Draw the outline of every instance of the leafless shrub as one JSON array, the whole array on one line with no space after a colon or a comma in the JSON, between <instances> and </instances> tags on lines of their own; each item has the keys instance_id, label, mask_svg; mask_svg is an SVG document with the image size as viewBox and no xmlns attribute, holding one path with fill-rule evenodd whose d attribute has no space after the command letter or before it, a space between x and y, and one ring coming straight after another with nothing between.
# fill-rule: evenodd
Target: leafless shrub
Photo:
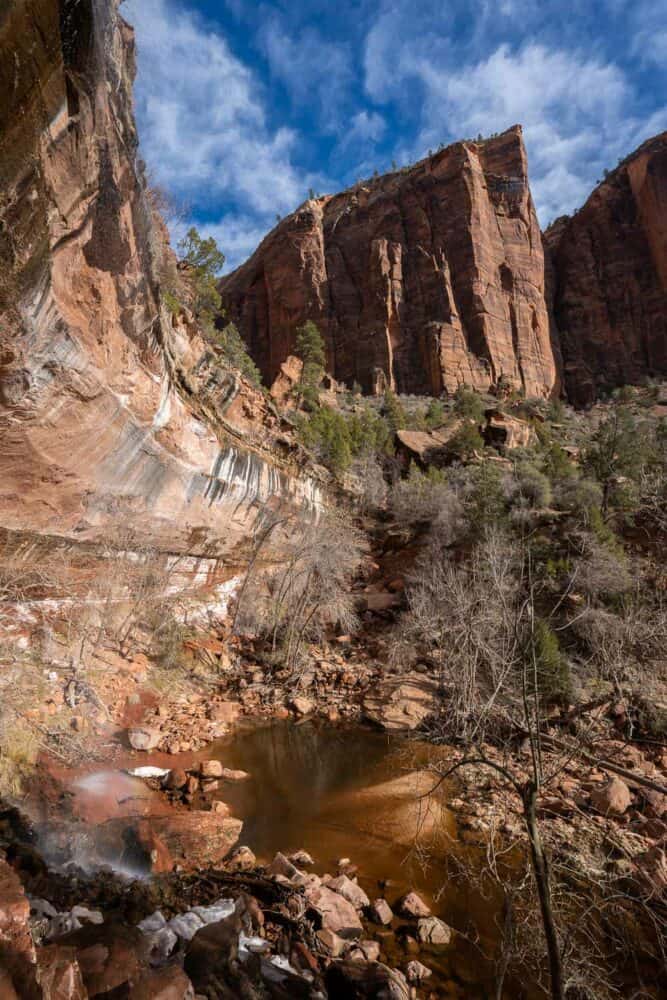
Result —
<instances>
[{"instance_id":1,"label":"leafless shrub","mask_svg":"<svg viewBox=\"0 0 667 1000\"><path fill-rule=\"evenodd\" d=\"M521 584L520 569L513 546L503 533L494 530L476 547L468 563L458 564L450 559L438 557L431 547L420 561L408 589L408 610L400 620L394 647L394 655L399 658L416 644L427 647L437 664L441 681L449 694L449 721L453 734L465 734L484 726L483 717L503 710L503 703L515 696L509 678L520 656L522 639L517 628L516 616Z\"/></svg>"},{"instance_id":2,"label":"leafless shrub","mask_svg":"<svg viewBox=\"0 0 667 1000\"><path fill-rule=\"evenodd\" d=\"M570 628L588 654L588 663L592 665L599 677L613 682L619 694L639 685L643 687L659 679L658 661L663 657L667 636L667 612L659 602L655 605L629 603L617 613L604 608L588 607L574 618Z\"/></svg>"},{"instance_id":3,"label":"leafless shrub","mask_svg":"<svg viewBox=\"0 0 667 1000\"><path fill-rule=\"evenodd\" d=\"M350 590L351 577L361 558L362 538L339 514L327 513L316 522L303 521L291 525L291 533L284 546L280 564L261 573L254 572L243 588L236 617L236 631L252 632L269 640L272 654L293 672L300 666L304 643L321 641L328 629L337 626L345 632L353 630L358 623Z\"/></svg>"},{"instance_id":4,"label":"leafless shrub","mask_svg":"<svg viewBox=\"0 0 667 1000\"><path fill-rule=\"evenodd\" d=\"M629 591L632 586L632 579L622 554L601 543L593 536L587 535L582 538L584 552L581 557L575 561L572 580L576 589L592 600L613 598Z\"/></svg>"},{"instance_id":5,"label":"leafless shrub","mask_svg":"<svg viewBox=\"0 0 667 1000\"><path fill-rule=\"evenodd\" d=\"M361 493L359 499L359 506L362 513L367 513L384 507L387 499L388 488L380 462L375 454L369 452L362 455L353 462L350 471L351 475L355 477L361 486Z\"/></svg>"}]
</instances>

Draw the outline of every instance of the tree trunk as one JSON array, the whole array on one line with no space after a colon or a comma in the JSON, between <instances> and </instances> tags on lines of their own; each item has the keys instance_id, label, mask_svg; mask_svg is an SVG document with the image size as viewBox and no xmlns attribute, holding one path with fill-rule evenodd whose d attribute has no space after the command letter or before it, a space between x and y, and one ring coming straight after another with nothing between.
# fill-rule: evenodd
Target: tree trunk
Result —
<instances>
[{"instance_id":1,"label":"tree trunk","mask_svg":"<svg viewBox=\"0 0 667 1000\"><path fill-rule=\"evenodd\" d=\"M536 807L537 791L535 783L530 780L523 789L524 817L529 838L532 865L537 887L548 959L552 1000L564 1000L565 996L561 955L553 912L549 880L548 865L543 849L536 816Z\"/></svg>"}]
</instances>

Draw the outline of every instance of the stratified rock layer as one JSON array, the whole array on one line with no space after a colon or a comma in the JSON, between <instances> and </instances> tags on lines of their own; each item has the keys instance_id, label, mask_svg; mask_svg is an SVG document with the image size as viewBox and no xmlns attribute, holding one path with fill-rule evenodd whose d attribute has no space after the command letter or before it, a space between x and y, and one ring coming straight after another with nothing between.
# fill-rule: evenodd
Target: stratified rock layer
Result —
<instances>
[{"instance_id":1,"label":"stratified rock layer","mask_svg":"<svg viewBox=\"0 0 667 1000\"><path fill-rule=\"evenodd\" d=\"M179 564L199 580L250 533L270 506L317 507L318 484L295 471L296 459L276 417L260 394L232 372L221 371L186 315L175 320L160 306L159 267L165 241L151 211L139 162L131 96L134 61L133 32L117 14L118 0L9 0L0 13L0 300L0 526L28 538L64 538L108 553L137 545L191 560Z\"/></svg>"},{"instance_id":2,"label":"stratified rock layer","mask_svg":"<svg viewBox=\"0 0 667 1000\"><path fill-rule=\"evenodd\" d=\"M601 391L667 373L667 132L644 143L599 185L579 212L571 218L558 220L545 235L552 256L554 280L554 307L562 345L565 387L569 399L576 404L590 403Z\"/></svg>"},{"instance_id":3,"label":"stratified rock layer","mask_svg":"<svg viewBox=\"0 0 667 1000\"><path fill-rule=\"evenodd\" d=\"M402 392L435 394L467 384L486 390L502 378L529 396L548 396L558 383L557 367L544 291L544 263L541 236L527 180L527 162L519 125L485 142L460 142L411 167L359 185L341 194L307 201L269 234L249 261L221 282L222 301L237 323L269 385L294 347L296 327L308 318L318 323L326 343L328 369L340 383L360 383L365 392L376 391L387 382Z\"/></svg>"}]
</instances>

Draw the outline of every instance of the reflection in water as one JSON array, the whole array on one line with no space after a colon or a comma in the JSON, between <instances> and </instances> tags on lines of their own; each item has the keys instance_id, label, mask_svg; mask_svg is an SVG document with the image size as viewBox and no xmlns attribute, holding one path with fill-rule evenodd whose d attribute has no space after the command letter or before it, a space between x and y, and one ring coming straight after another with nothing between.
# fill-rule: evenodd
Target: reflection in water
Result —
<instances>
[{"instance_id":1,"label":"reflection in water","mask_svg":"<svg viewBox=\"0 0 667 1000\"><path fill-rule=\"evenodd\" d=\"M495 937L493 908L462 882L449 882L445 868L446 854L455 847L455 823L445 804L451 789L441 786L435 796L427 796L435 781L424 769L435 750L430 745L397 739L363 728L336 728L312 722L298 725L276 722L235 735L211 747L209 756L221 759L225 765L249 771L252 779L238 785L222 784L219 794L244 821L243 842L251 847L261 861L268 861L278 849L286 853L303 847L314 857L318 873L335 870L335 860L347 856L359 869L359 882L371 899L385 894L391 904L412 887L429 902L434 912L456 928L466 929L472 920L483 934L488 949ZM494 996L492 967L479 950L459 934L445 953L425 953L420 957L435 973L430 983L437 996L477 998ZM382 950L390 963L403 967L407 958L399 936ZM511 996L521 997L519 988Z\"/></svg>"},{"instance_id":2,"label":"reflection in water","mask_svg":"<svg viewBox=\"0 0 667 1000\"><path fill-rule=\"evenodd\" d=\"M459 933L444 952L422 952L420 958L435 973L429 983L436 996L447 998L495 998L492 965L482 955L494 953L496 906L481 898L465 881L449 881L446 869L447 854L467 851L456 839L456 826L446 804L452 789L442 785L433 796L434 778L426 769L432 755L443 751L427 744L397 739L360 727L343 728L310 721L301 724L274 722L240 731L208 747L207 756L251 775L245 782L221 782L217 793L244 822L242 839L264 863L279 850L286 853L303 848L314 857L318 873L335 872L337 859L347 857L359 868L359 882L371 899L384 894L391 904L412 887L428 901L435 913L460 932L474 925L481 936L476 946ZM71 784L77 815L86 821L81 841L73 852L71 824L51 832L51 857L68 853L87 868L107 862L134 874L138 870L128 846L123 843L130 817L155 815L171 808L164 796L139 779L118 770L78 776ZM396 936L382 940L383 956L388 963L403 968L411 955L405 948L406 923L395 921ZM141 762L189 766L194 762L144 755ZM505 996L524 997L523 988L513 983Z\"/></svg>"}]
</instances>

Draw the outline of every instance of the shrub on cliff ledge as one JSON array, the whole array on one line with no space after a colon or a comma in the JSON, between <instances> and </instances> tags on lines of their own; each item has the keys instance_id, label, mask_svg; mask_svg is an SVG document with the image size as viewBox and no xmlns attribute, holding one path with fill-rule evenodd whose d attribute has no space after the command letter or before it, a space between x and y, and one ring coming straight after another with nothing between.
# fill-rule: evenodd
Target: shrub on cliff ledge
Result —
<instances>
[{"instance_id":1,"label":"shrub on cliff ledge","mask_svg":"<svg viewBox=\"0 0 667 1000\"><path fill-rule=\"evenodd\" d=\"M484 416L484 406L482 401L476 392L464 386L460 386L457 390L454 397L454 412L459 416L469 418L477 423L481 422Z\"/></svg>"},{"instance_id":2,"label":"shrub on cliff ledge","mask_svg":"<svg viewBox=\"0 0 667 1000\"><path fill-rule=\"evenodd\" d=\"M303 361L301 378L297 387L297 392L300 402L308 409L315 409L319 400L319 386L325 371L326 358L324 340L316 324L309 320L296 330L295 354Z\"/></svg>"},{"instance_id":3,"label":"shrub on cliff ledge","mask_svg":"<svg viewBox=\"0 0 667 1000\"><path fill-rule=\"evenodd\" d=\"M182 262L188 268L193 280L194 301L193 306L197 317L204 322L212 322L215 315L219 312L221 305L221 298L217 289L217 276L224 264L225 257L213 237L202 238L195 227L191 227L184 238L178 244Z\"/></svg>"},{"instance_id":4,"label":"shrub on cliff ledge","mask_svg":"<svg viewBox=\"0 0 667 1000\"><path fill-rule=\"evenodd\" d=\"M233 367L239 370L244 377L257 386L261 386L261 374L249 354L238 330L234 323L229 323L221 330L215 332L215 340L221 349L226 361Z\"/></svg>"}]
</instances>

